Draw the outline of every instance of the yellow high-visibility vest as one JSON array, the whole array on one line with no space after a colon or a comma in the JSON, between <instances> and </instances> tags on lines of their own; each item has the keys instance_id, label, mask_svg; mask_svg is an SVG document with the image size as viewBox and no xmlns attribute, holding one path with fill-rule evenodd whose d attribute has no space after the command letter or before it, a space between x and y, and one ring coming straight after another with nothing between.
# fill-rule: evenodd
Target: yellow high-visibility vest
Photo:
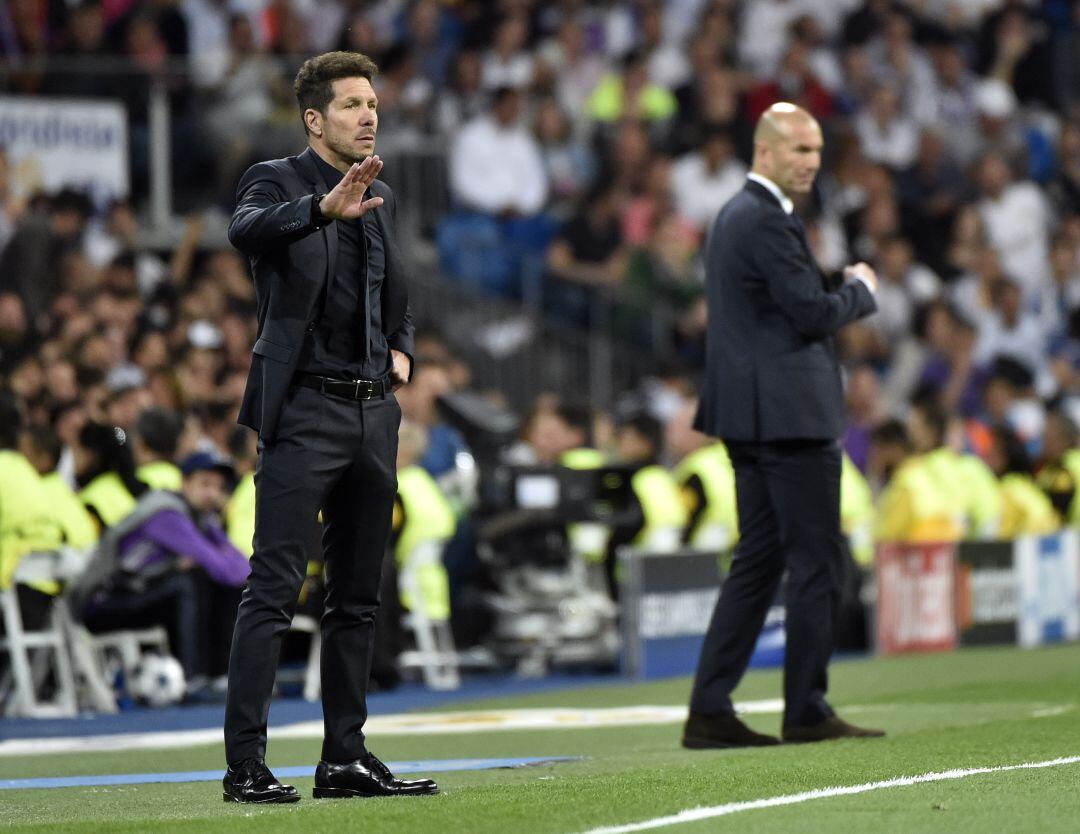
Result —
<instances>
[{"instance_id":1,"label":"yellow high-visibility vest","mask_svg":"<svg viewBox=\"0 0 1080 834\"><path fill-rule=\"evenodd\" d=\"M154 461L138 467L135 475L152 489L158 490L181 491L183 477L181 471L175 464L167 461Z\"/></svg>"},{"instance_id":2,"label":"yellow high-visibility vest","mask_svg":"<svg viewBox=\"0 0 1080 834\"><path fill-rule=\"evenodd\" d=\"M32 552L48 552L58 550L62 542L62 533L51 513L46 492L42 487L40 475L23 455L13 450L0 450L0 588L11 588L14 572L22 558ZM57 594L58 588L54 582L30 583L45 593Z\"/></svg>"},{"instance_id":3,"label":"yellow high-visibility vest","mask_svg":"<svg viewBox=\"0 0 1080 834\"><path fill-rule=\"evenodd\" d=\"M645 522L632 543L635 547L660 552L678 549L688 519L688 515L677 485L670 472L658 465L650 465L642 468L633 475L631 481L632 488L642 508Z\"/></svg>"},{"instance_id":4,"label":"yellow high-visibility vest","mask_svg":"<svg viewBox=\"0 0 1080 834\"><path fill-rule=\"evenodd\" d=\"M1049 498L1038 486L1034 479L1027 475L1019 473L1008 473L1001 478L1001 491L1003 499L1003 510L1001 528L1001 537L1011 539L1023 535L1045 535L1060 529L1061 524Z\"/></svg>"},{"instance_id":5,"label":"yellow high-visibility vest","mask_svg":"<svg viewBox=\"0 0 1080 834\"><path fill-rule=\"evenodd\" d=\"M453 509L430 474L420 466L413 465L398 471L398 495L404 508L403 526L397 539L396 556L400 575L411 572L415 581L401 583L401 603L407 610L415 610L419 605L427 617L433 620L447 620L450 615L449 583L446 571L441 560L442 547L455 535L456 523ZM419 598L415 598L409 590L410 585L417 590Z\"/></svg>"},{"instance_id":6,"label":"yellow high-visibility vest","mask_svg":"<svg viewBox=\"0 0 1080 834\"><path fill-rule=\"evenodd\" d=\"M86 506L96 511L106 527L114 526L129 514L135 507L136 501L117 473L110 471L96 477L80 491L79 497Z\"/></svg>"},{"instance_id":7,"label":"yellow high-visibility vest","mask_svg":"<svg viewBox=\"0 0 1080 834\"><path fill-rule=\"evenodd\" d=\"M736 501L734 471L724 443L715 443L699 449L686 456L675 469L674 476L685 496L687 489L686 484L692 477L697 476L704 492L705 504L697 518L693 530L689 531L689 544L698 549L722 552L733 548L738 538L738 517Z\"/></svg>"},{"instance_id":8,"label":"yellow high-visibility vest","mask_svg":"<svg viewBox=\"0 0 1080 834\"><path fill-rule=\"evenodd\" d=\"M225 510L226 533L233 544L247 557L252 556L255 527L255 488L254 473L250 472L241 478L227 504Z\"/></svg>"}]
</instances>

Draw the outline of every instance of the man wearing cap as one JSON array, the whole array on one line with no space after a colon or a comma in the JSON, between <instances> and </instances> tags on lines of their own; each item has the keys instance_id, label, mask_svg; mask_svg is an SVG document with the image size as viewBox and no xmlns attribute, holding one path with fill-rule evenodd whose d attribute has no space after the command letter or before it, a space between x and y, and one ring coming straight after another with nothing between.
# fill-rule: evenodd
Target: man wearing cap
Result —
<instances>
[{"instance_id":1,"label":"man wearing cap","mask_svg":"<svg viewBox=\"0 0 1080 834\"><path fill-rule=\"evenodd\" d=\"M292 620L321 518L327 594L321 624L321 681L325 734L314 785L315 798L431 794L438 790L432 780L400 781L366 748L363 727L382 564L388 543L397 484L395 466L400 409L392 392L411 377L413 335L403 263L395 235L395 198L377 178L383 164L374 153L378 122L373 61L358 52L332 52L309 59L299 68L294 87L309 147L297 156L255 164L240 179L229 235L232 244L249 257L256 290L259 329L239 422L259 432L252 571L236 618L224 726L227 772L223 781L224 801L255 803L298 801L296 789L278 782L266 765L267 719L282 639Z\"/></svg>"},{"instance_id":2,"label":"man wearing cap","mask_svg":"<svg viewBox=\"0 0 1080 834\"><path fill-rule=\"evenodd\" d=\"M196 452L181 463L182 482L180 491L155 490L145 493L128 516L105 532L86 569L69 593L73 611L93 633L161 624L168 630L171 649L180 661L191 688L195 680L224 674L239 592L249 573L248 561L231 543L222 528L220 517L235 474L229 461L212 453Z\"/></svg>"}]
</instances>

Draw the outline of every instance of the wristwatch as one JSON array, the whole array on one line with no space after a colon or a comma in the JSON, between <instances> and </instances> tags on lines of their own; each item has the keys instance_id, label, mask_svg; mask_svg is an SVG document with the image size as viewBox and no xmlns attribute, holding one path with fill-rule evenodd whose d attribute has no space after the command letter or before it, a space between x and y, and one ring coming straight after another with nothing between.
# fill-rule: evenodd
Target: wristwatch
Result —
<instances>
[{"instance_id":1,"label":"wristwatch","mask_svg":"<svg viewBox=\"0 0 1080 834\"><path fill-rule=\"evenodd\" d=\"M320 202L327 195L323 193L317 194L313 197L311 207L311 223L317 228L321 228L326 225L329 221L322 213L320 209Z\"/></svg>"}]
</instances>

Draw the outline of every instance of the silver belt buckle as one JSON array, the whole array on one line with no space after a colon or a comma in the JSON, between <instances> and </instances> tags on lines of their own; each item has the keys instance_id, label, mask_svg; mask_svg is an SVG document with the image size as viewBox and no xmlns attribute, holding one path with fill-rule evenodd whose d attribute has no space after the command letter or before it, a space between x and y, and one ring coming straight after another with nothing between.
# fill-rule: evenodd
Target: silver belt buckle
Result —
<instances>
[{"instance_id":1,"label":"silver belt buckle","mask_svg":"<svg viewBox=\"0 0 1080 834\"><path fill-rule=\"evenodd\" d=\"M360 393L360 386L361 380L357 379L358 380L354 380L354 400L361 400Z\"/></svg>"}]
</instances>

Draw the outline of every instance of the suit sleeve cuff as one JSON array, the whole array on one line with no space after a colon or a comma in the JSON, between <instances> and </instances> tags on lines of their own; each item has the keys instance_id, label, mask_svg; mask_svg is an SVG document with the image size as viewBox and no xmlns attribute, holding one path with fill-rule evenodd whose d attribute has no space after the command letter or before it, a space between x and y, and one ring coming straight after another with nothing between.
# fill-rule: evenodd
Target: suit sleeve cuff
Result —
<instances>
[{"instance_id":1,"label":"suit sleeve cuff","mask_svg":"<svg viewBox=\"0 0 1080 834\"><path fill-rule=\"evenodd\" d=\"M855 275L854 279L861 282L865 286L872 296L876 296L877 291L875 286L870 282L870 280L861 275Z\"/></svg>"}]
</instances>

